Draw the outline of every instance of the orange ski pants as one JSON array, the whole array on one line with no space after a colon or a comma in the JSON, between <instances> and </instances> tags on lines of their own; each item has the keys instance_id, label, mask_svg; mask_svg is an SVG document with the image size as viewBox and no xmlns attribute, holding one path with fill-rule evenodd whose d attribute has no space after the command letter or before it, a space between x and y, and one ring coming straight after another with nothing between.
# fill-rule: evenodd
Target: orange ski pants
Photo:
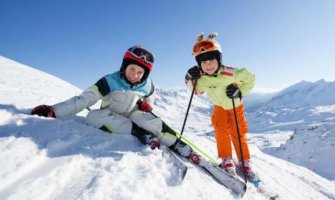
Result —
<instances>
[{"instance_id":1,"label":"orange ski pants","mask_svg":"<svg viewBox=\"0 0 335 200\"><path fill-rule=\"evenodd\" d=\"M212 124L214 128L216 141L217 143L218 157L224 159L222 158L232 157L232 149L231 142L233 143L238 159L242 161L241 157L237 131L236 126L234 113L234 109L225 110L221 107L215 105L214 110L212 117ZM243 155L243 159L246 160L250 159L250 155L248 147L246 135L248 130L248 125L244 113L244 107L241 103L236 109L239 130Z\"/></svg>"}]
</instances>

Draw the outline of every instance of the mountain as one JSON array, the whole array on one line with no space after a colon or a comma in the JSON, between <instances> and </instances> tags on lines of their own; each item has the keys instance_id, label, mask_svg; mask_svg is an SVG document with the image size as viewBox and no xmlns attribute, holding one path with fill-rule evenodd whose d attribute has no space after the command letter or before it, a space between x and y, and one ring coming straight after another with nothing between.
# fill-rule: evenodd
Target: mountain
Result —
<instances>
[{"instance_id":1,"label":"mountain","mask_svg":"<svg viewBox=\"0 0 335 200\"><path fill-rule=\"evenodd\" d=\"M247 96L243 98L243 101L245 105L245 108L247 112L255 110L255 108L256 108L269 100L277 93L277 91L269 89L262 89L254 88Z\"/></svg>"},{"instance_id":2,"label":"mountain","mask_svg":"<svg viewBox=\"0 0 335 200\"><path fill-rule=\"evenodd\" d=\"M40 104L52 104L66 99L81 92L78 88L55 77L0 56L0 151L0 199L45 199L52 200L69 199L208 199L241 199L192 165L187 163L189 170L182 184L175 180L176 171L172 163L162 155L162 151L157 149L153 151L147 146L142 145L130 134L108 134L85 123L86 111L63 120L28 115L31 108ZM282 199L335 199L335 183L316 174L308 169L272 156L260 150L256 144L263 141L253 137L250 147L254 168L268 189L276 191ZM211 106L205 97L196 96L192 104L184 135L211 155L216 156L216 148L213 136L206 134L212 130L209 124ZM180 129L184 118L190 95L190 90L166 90L158 88L156 93L155 108L154 112L174 128ZM248 189L243 199L268 199L248 182Z\"/></svg>"},{"instance_id":3,"label":"mountain","mask_svg":"<svg viewBox=\"0 0 335 200\"><path fill-rule=\"evenodd\" d=\"M318 174L331 180L335 180L334 168L335 166L335 160L333 159L335 150L335 117L332 120L315 123L304 128L296 129L287 142L283 144L278 148L269 148L264 151L268 153L277 157L282 158L291 162L297 164L301 166L305 166Z\"/></svg>"},{"instance_id":4,"label":"mountain","mask_svg":"<svg viewBox=\"0 0 335 200\"><path fill-rule=\"evenodd\" d=\"M248 108L248 119L250 119L250 131L253 132L267 131L276 129L281 130L293 130L296 128L307 126L308 124L320 122L329 118L335 117L332 107L335 105L335 82L327 82L324 80L320 80L314 83L305 81L302 81L275 94L272 98L259 105Z\"/></svg>"}]
</instances>

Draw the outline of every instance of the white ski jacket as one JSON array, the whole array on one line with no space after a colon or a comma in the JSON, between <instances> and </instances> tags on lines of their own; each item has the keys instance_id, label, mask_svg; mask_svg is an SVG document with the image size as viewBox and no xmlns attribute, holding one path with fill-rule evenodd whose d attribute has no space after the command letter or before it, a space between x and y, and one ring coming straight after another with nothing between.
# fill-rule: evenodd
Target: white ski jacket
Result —
<instances>
[{"instance_id":1,"label":"white ski jacket","mask_svg":"<svg viewBox=\"0 0 335 200\"><path fill-rule=\"evenodd\" d=\"M63 118L67 116L75 114L81 111L86 108L91 106L101 99L102 101L101 105L101 109L107 108L111 110L112 112L128 117L133 111L138 110L137 101L140 100L144 100L148 101L152 104L152 98L149 97L154 91L154 86L151 80L149 79L135 86L131 85L123 79L121 78L119 70L116 72L105 76L99 80L93 85L87 89L81 94L73 97L63 102L56 104L52 106L54 110L55 114L57 118Z\"/></svg>"}]
</instances>

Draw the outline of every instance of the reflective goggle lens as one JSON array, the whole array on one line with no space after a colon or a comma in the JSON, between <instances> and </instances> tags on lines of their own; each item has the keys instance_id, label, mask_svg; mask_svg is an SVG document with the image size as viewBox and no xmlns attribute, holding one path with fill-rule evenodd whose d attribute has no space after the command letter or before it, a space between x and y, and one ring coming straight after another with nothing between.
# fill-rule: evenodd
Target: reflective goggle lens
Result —
<instances>
[{"instance_id":1,"label":"reflective goggle lens","mask_svg":"<svg viewBox=\"0 0 335 200\"><path fill-rule=\"evenodd\" d=\"M150 52L145 49L137 47L138 48L131 48L127 50L134 56L138 58L142 58L146 62L150 64L153 64L154 62L154 56Z\"/></svg>"},{"instance_id":2,"label":"reflective goggle lens","mask_svg":"<svg viewBox=\"0 0 335 200\"><path fill-rule=\"evenodd\" d=\"M196 54L194 55L201 53L203 51L213 50L215 48L215 44L214 46L213 42L207 41L200 41L200 42L195 45L194 44L193 50L193 54Z\"/></svg>"}]
</instances>

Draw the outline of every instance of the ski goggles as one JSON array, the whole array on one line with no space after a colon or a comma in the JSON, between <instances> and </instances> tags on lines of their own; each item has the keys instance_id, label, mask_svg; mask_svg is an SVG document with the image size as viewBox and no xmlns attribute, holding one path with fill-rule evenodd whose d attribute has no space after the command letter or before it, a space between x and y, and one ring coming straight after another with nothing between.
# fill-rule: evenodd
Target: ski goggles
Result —
<instances>
[{"instance_id":1,"label":"ski goggles","mask_svg":"<svg viewBox=\"0 0 335 200\"><path fill-rule=\"evenodd\" d=\"M210 51L217 50L217 49L216 45L211 41L205 40L204 41L200 41L194 45L192 53L193 55L197 55L201 53L202 52L206 51Z\"/></svg>"},{"instance_id":2,"label":"ski goggles","mask_svg":"<svg viewBox=\"0 0 335 200\"><path fill-rule=\"evenodd\" d=\"M152 53L145 49L140 47L131 47L133 48L129 48L128 51L133 57L138 58L143 60L147 63L151 65L153 65L154 61L154 57Z\"/></svg>"}]
</instances>

